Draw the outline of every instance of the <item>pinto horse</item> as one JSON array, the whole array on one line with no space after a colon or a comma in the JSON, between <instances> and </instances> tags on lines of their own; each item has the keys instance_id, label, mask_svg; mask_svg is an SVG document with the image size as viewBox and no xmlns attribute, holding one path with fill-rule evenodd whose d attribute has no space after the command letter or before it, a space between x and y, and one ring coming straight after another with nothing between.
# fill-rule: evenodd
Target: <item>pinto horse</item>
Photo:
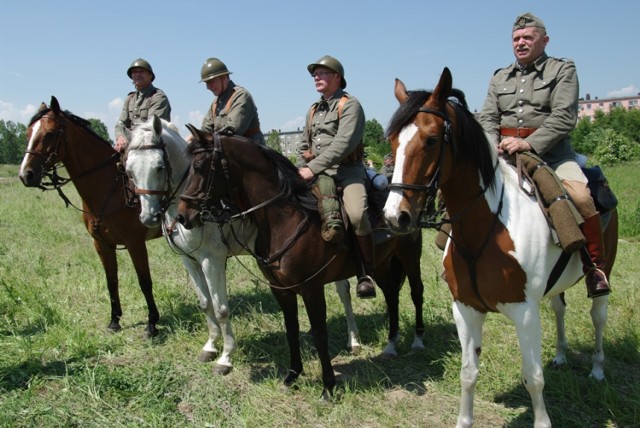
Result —
<instances>
[{"instance_id":1,"label":"pinto horse","mask_svg":"<svg viewBox=\"0 0 640 428\"><path fill-rule=\"evenodd\" d=\"M232 369L231 356L236 347L230 316L230 309L225 272L227 257L237 255L248 254L253 245L257 229L248 219L239 219L224 225L205 223L202 227L187 229L175 221L177 210L176 197L184 191L185 181L192 159L187 149L188 144L171 124L154 115L149 121L138 126L130 136L127 151L126 169L136 186L136 192L139 196L141 205L140 220L145 226L152 228L162 227L167 242L174 252L180 255L193 283L208 325L209 337L200 354L199 360L204 362L214 360L218 354L216 343L222 337L223 347L214 369L214 373L225 375ZM358 332L351 304L348 281L336 282L336 288L347 313L348 340L347 347L354 352L359 349Z\"/></svg>"},{"instance_id":2,"label":"pinto horse","mask_svg":"<svg viewBox=\"0 0 640 428\"><path fill-rule=\"evenodd\" d=\"M283 312L290 355L290 369L283 383L290 387L303 371L299 337L297 294L302 296L311 326L311 331L322 369L323 399L328 399L333 392L336 381L329 354L324 284L356 275L357 258L354 243L348 239L342 244L327 243L321 237L321 224L317 208L317 202L306 183L300 179L296 167L286 158L277 152L243 138L205 134L191 126L190 130L194 136L192 169L178 209L180 222L189 228L204 220L225 222L227 218L250 216L259 229L253 254ZM413 348L423 348L422 338L424 330L422 315L423 291L420 268L420 259L422 246L421 231L400 237L390 237L389 230L377 230L375 281L383 292L388 308L390 329L387 350L393 356L398 338L398 304L399 290L407 275L409 279L412 299L416 310L416 326Z\"/></svg>"},{"instance_id":3,"label":"pinto horse","mask_svg":"<svg viewBox=\"0 0 640 428\"><path fill-rule=\"evenodd\" d=\"M544 296L551 297L556 317L558 334L556 364L565 363L564 306L559 295L583 276L579 253L571 254L564 270L559 268L563 252L553 241L547 222L537 202L520 190L515 170L497 155L497 150L487 139L481 127L466 107L462 93L452 89L452 74L445 67L435 91L407 91L402 81L396 80L395 95L400 104L389 125L387 134L390 138L395 159L395 168L391 186L392 190L384 208L385 219L393 230L407 234L419 227L422 207L440 190L450 219L451 229L443 260L444 275L454 299L453 313L462 350L461 387L461 403L457 423L458 428L473 425L473 400L482 346L482 327L488 312L502 312L515 324L522 356L522 375L525 386L531 396L536 427L551 426L543 398L544 379L541 358L541 325L539 307ZM602 337L607 315L607 296L593 298L591 314L596 333L596 344L591 375L597 379L604 379ZM617 214L614 210L606 232L606 244L609 257L605 274L610 275L617 248ZM457 102L449 98L456 95L463 101Z\"/></svg>"},{"instance_id":4,"label":"pinto horse","mask_svg":"<svg viewBox=\"0 0 640 428\"><path fill-rule=\"evenodd\" d=\"M82 199L82 217L105 271L111 306L111 319L107 329L115 332L121 330L120 321L122 313L119 295L116 249L120 245L126 247L134 265L140 286L148 307L148 320L144 333L147 338L158 335L157 325L159 314L153 295L146 240L161 236L161 229L149 230L139 220L139 205L131 203L130 192L127 187L126 175L119 165L120 156L109 143L101 138L91 129L88 121L61 109L56 98L52 96L49 108L43 103L30 122L27 131L28 144L18 175L26 187L38 187L44 190L55 188L69 206L69 201L60 188L71 180ZM57 175L57 168L60 163L65 167L70 179L63 179ZM51 179L51 183L43 183L43 177Z\"/></svg>"}]
</instances>

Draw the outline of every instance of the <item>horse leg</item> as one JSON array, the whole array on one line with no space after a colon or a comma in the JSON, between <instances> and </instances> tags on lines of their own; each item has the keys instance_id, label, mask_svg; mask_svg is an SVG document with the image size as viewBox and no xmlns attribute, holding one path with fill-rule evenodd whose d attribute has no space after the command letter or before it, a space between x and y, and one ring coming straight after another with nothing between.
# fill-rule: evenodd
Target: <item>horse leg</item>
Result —
<instances>
[{"instance_id":1,"label":"horse leg","mask_svg":"<svg viewBox=\"0 0 640 428\"><path fill-rule=\"evenodd\" d=\"M116 252L115 248L94 239L93 244L103 266L105 273L107 282L107 286L110 298L111 314L110 322L107 329L112 332L117 332L121 330L120 319L122 315L121 305L119 295L118 270Z\"/></svg>"},{"instance_id":2,"label":"horse leg","mask_svg":"<svg viewBox=\"0 0 640 428\"><path fill-rule=\"evenodd\" d=\"M226 253L207 257L202 263L203 272L208 286L208 291L213 309L214 313L214 317L218 324L223 340L223 345L222 352L214 368L214 373L224 375L228 374L232 368L231 356L236 348L235 338L233 332L230 316L229 301L227 291L226 274L225 270L226 264Z\"/></svg>"},{"instance_id":3,"label":"horse leg","mask_svg":"<svg viewBox=\"0 0 640 428\"><path fill-rule=\"evenodd\" d=\"M336 291L344 307L347 324L347 332L348 336L347 349L353 354L359 353L361 349L361 345L359 341L359 333L354 314L352 306L352 302L350 292L350 285L348 280L341 280L335 282Z\"/></svg>"},{"instance_id":4,"label":"horse leg","mask_svg":"<svg viewBox=\"0 0 640 428\"><path fill-rule=\"evenodd\" d=\"M271 286L270 288L283 313L287 340L289 346L290 356L290 365L289 372L284 381L284 385L288 387L292 386L297 379L302 374L303 369L300 346L298 313L297 298L296 294L287 290L278 290Z\"/></svg>"},{"instance_id":5,"label":"horse leg","mask_svg":"<svg viewBox=\"0 0 640 428\"><path fill-rule=\"evenodd\" d=\"M198 357L199 362L208 362L217 358L218 354L215 343L216 343L221 334L217 319L216 319L212 304L212 300L209 291L206 280L199 262L190 256L182 256L183 263L189 274L195 291L199 301L200 307L203 312L208 326L209 336Z\"/></svg>"},{"instance_id":6,"label":"horse leg","mask_svg":"<svg viewBox=\"0 0 640 428\"><path fill-rule=\"evenodd\" d=\"M513 321L515 325L522 357L522 376L524 384L531 398L532 402L534 417L534 427L539 428L551 427L551 422L546 410L543 394L544 385L545 383L541 360L541 324L538 304L514 304L512 305L504 305L512 307L513 311L507 310L503 312Z\"/></svg>"},{"instance_id":7,"label":"horse leg","mask_svg":"<svg viewBox=\"0 0 640 428\"><path fill-rule=\"evenodd\" d=\"M326 302L324 292L324 286L321 284L314 284L308 286L307 290L303 291L302 295L308 317L311 325L312 335L321 365L322 370L323 388L321 400L329 400L333 393L336 383L336 379L331 362L329 353L328 334L326 319Z\"/></svg>"},{"instance_id":8,"label":"horse leg","mask_svg":"<svg viewBox=\"0 0 640 428\"><path fill-rule=\"evenodd\" d=\"M387 268L383 274L376 273L376 281L378 286L383 292L387 308L389 329L387 343L380 357L389 359L397 357L397 347L399 339L399 299L400 285L390 280L389 270Z\"/></svg>"},{"instance_id":9,"label":"horse leg","mask_svg":"<svg viewBox=\"0 0 640 428\"><path fill-rule=\"evenodd\" d=\"M590 376L598 380L605 380L604 369L604 364L605 358L603 348L603 336L605 327L608 317L608 295L605 295L592 299L592 307L590 312L595 331L595 346L592 358L592 369Z\"/></svg>"},{"instance_id":10,"label":"horse leg","mask_svg":"<svg viewBox=\"0 0 640 428\"><path fill-rule=\"evenodd\" d=\"M461 369L460 373L461 389L461 396L459 412L456 428L467 428L472 426L474 421L473 410L473 405L475 388L477 381L479 361L482 347L482 327L486 318L486 314L481 313L457 301L453 305L453 315L455 322L461 347Z\"/></svg>"},{"instance_id":11,"label":"horse leg","mask_svg":"<svg viewBox=\"0 0 640 428\"><path fill-rule=\"evenodd\" d=\"M152 286L152 282L149 265L148 254L145 241L141 239L127 244L127 248L134 266L137 276L140 288L145 298L148 309L148 322L144 332L144 338L150 338L158 335L158 331L156 326L159 320L159 313L153 295Z\"/></svg>"},{"instance_id":12,"label":"horse leg","mask_svg":"<svg viewBox=\"0 0 640 428\"><path fill-rule=\"evenodd\" d=\"M418 258L411 263L406 263L404 266L409 281L410 289L410 294L415 310L415 336L412 345L412 349L417 350L423 350L425 349L423 341L424 335L423 307L424 297L424 285L421 278L419 254L418 252ZM402 284L398 284L398 288L400 288Z\"/></svg>"},{"instance_id":13,"label":"horse leg","mask_svg":"<svg viewBox=\"0 0 640 428\"><path fill-rule=\"evenodd\" d=\"M556 355L552 363L554 367L560 367L566 363L566 351L568 348L568 344L565 333L565 321L566 305L563 298L564 292L551 298L550 305L555 314L556 326Z\"/></svg>"}]
</instances>

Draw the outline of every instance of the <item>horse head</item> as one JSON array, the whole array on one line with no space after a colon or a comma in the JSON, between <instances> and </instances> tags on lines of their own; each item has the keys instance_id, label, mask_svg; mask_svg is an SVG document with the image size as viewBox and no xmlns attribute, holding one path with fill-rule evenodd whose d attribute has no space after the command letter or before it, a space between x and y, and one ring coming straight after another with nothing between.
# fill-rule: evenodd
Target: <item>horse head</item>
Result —
<instances>
[{"instance_id":1,"label":"horse head","mask_svg":"<svg viewBox=\"0 0 640 428\"><path fill-rule=\"evenodd\" d=\"M158 116L154 115L149 121L137 127L130 135L130 141L127 148L126 165L126 170L135 184L135 193L139 195L141 205L140 220L146 227L156 227L160 224L163 212L168 204L171 193L171 166L165 143L162 138L163 124Z\"/></svg>"},{"instance_id":2,"label":"horse head","mask_svg":"<svg viewBox=\"0 0 640 428\"><path fill-rule=\"evenodd\" d=\"M28 187L41 187L43 173L52 169L56 163L60 162L64 155L63 132L63 127L61 122L62 114L59 104L56 98L52 96L49 108L43 101L37 112L30 121L26 132L27 140L27 146L24 157L19 170L19 176L23 184Z\"/></svg>"},{"instance_id":3,"label":"horse head","mask_svg":"<svg viewBox=\"0 0 640 428\"><path fill-rule=\"evenodd\" d=\"M452 93L452 77L449 69L445 68L434 92L420 91L408 91L402 81L395 79L395 95L400 105L391 120L386 133L390 141L395 161L395 168L390 185L391 191L384 208L385 219L390 227L398 233L409 233L419 227L418 221L429 198L433 198L440 184L446 180L452 171L451 155L452 129L451 109L448 104L448 100Z\"/></svg>"}]
</instances>

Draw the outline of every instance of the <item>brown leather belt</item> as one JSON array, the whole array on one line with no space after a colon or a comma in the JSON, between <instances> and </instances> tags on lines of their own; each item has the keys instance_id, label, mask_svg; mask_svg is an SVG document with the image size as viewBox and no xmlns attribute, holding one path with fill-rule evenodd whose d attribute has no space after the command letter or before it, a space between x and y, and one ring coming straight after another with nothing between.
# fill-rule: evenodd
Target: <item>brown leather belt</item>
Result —
<instances>
[{"instance_id":1,"label":"brown leather belt","mask_svg":"<svg viewBox=\"0 0 640 428\"><path fill-rule=\"evenodd\" d=\"M538 128L500 128L500 136L515 137L524 138L534 133Z\"/></svg>"}]
</instances>

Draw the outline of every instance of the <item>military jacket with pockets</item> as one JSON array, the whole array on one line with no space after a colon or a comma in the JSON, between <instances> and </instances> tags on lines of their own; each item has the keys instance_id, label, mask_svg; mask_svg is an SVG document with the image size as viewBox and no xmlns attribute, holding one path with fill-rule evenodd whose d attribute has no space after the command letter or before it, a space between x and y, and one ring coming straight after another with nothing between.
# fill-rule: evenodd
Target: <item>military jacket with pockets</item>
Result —
<instances>
[{"instance_id":1,"label":"military jacket with pockets","mask_svg":"<svg viewBox=\"0 0 640 428\"><path fill-rule=\"evenodd\" d=\"M145 122L155 114L161 118L170 121L171 106L165 92L151 85L141 90L129 93L126 98L122 109L120 117L115 129L115 137L124 136L125 129L132 130L137 125Z\"/></svg>"},{"instance_id":2,"label":"military jacket with pockets","mask_svg":"<svg viewBox=\"0 0 640 428\"><path fill-rule=\"evenodd\" d=\"M364 166L361 159L353 162L344 162L354 151L363 140L365 124L365 116L363 108L355 97L339 89L329 100L322 98L311 106L310 112L313 111L313 116L307 115L305 127L298 149L299 158L297 164L301 166L306 164L301 157L303 150L310 150L315 157L305 165L315 174L325 172L332 175L354 169L349 175L353 173L364 176ZM339 113L339 104L343 96L348 98Z\"/></svg>"},{"instance_id":3,"label":"military jacket with pockets","mask_svg":"<svg viewBox=\"0 0 640 428\"><path fill-rule=\"evenodd\" d=\"M237 85L231 80L228 86L217 98L212 104L203 121L201 127L202 130L210 133L219 132L225 129L230 129L235 135L246 136L261 144L265 144L264 136L260 130L260 125L257 107L249 91L243 87Z\"/></svg>"},{"instance_id":4,"label":"military jacket with pockets","mask_svg":"<svg viewBox=\"0 0 640 428\"><path fill-rule=\"evenodd\" d=\"M487 95L479 117L480 123L496 145L500 139L500 128L537 128L535 132L525 138L535 152L547 162L552 164L576 158L569 136L577 121L579 87L576 68L572 61L550 57L543 53L535 62L523 70L515 63L508 67L498 70L491 79Z\"/></svg>"}]
</instances>

